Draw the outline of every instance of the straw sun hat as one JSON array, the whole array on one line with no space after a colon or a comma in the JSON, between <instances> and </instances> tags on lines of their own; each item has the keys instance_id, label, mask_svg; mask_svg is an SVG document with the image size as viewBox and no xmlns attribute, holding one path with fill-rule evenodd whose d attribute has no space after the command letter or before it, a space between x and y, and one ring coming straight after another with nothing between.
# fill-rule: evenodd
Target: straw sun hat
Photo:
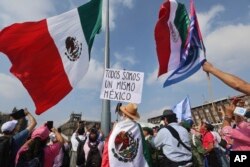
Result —
<instances>
[{"instance_id":1,"label":"straw sun hat","mask_svg":"<svg viewBox=\"0 0 250 167\"><path fill-rule=\"evenodd\" d=\"M120 107L120 110L126 115L130 118L134 120L138 120L140 117L137 111L137 105L133 103L129 103L126 105L124 105Z\"/></svg>"}]
</instances>

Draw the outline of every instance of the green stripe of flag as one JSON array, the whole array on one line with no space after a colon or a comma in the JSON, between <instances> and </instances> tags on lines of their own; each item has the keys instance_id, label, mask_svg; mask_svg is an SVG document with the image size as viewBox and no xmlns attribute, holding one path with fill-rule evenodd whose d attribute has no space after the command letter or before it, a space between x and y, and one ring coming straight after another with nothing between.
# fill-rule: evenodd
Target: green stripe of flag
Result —
<instances>
[{"instance_id":1,"label":"green stripe of flag","mask_svg":"<svg viewBox=\"0 0 250 167\"><path fill-rule=\"evenodd\" d=\"M190 20L186 9L184 4L178 3L178 8L177 6L176 14L175 18L174 23L177 28L181 38L182 42L182 48L184 47L185 43L188 33L188 26L190 22Z\"/></svg>"},{"instance_id":2,"label":"green stripe of flag","mask_svg":"<svg viewBox=\"0 0 250 167\"><path fill-rule=\"evenodd\" d=\"M81 24L85 37L88 46L89 56L91 51L91 50L94 40L95 35L99 33L101 29L102 23L102 0L92 0L84 5L83 5L78 8L79 17L80 17Z\"/></svg>"},{"instance_id":3,"label":"green stripe of flag","mask_svg":"<svg viewBox=\"0 0 250 167\"><path fill-rule=\"evenodd\" d=\"M147 162L149 167L152 167L152 160L151 155L149 151L149 149L144 137L142 129L139 123L138 124L140 130L142 142L143 152L144 157Z\"/></svg>"}]
</instances>

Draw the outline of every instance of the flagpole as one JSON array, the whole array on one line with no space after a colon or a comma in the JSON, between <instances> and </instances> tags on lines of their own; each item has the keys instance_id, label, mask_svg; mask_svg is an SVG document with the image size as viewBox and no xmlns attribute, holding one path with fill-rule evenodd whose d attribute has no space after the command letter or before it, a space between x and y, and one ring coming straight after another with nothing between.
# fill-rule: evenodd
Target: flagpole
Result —
<instances>
[{"instance_id":1,"label":"flagpole","mask_svg":"<svg viewBox=\"0 0 250 167\"><path fill-rule=\"evenodd\" d=\"M216 109L213 101L213 90L211 80L209 73L207 73L208 85L208 90L210 98L210 101L212 105L214 111Z\"/></svg>"},{"instance_id":2,"label":"flagpole","mask_svg":"<svg viewBox=\"0 0 250 167\"><path fill-rule=\"evenodd\" d=\"M110 131L111 123L110 103L110 100L102 100L102 106L101 123L101 129L104 135L104 137L107 137ZM109 45L110 43L109 26L109 0L106 0L106 24L105 41L105 47L104 64L104 69L109 68L110 68L110 49Z\"/></svg>"}]
</instances>

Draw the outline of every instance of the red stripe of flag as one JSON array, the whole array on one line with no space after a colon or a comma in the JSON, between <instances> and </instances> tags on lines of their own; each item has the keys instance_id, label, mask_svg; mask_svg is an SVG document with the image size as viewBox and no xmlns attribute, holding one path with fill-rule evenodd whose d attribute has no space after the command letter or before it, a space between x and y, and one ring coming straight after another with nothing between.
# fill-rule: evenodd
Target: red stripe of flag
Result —
<instances>
[{"instance_id":1,"label":"red stripe of flag","mask_svg":"<svg viewBox=\"0 0 250 167\"><path fill-rule=\"evenodd\" d=\"M0 51L6 54L10 60L12 64L10 71L20 80L31 96L36 106L36 114L40 114L56 104L72 90L70 83L64 70L63 64L58 51L55 44L48 31L46 20L43 20L38 22L29 22L18 24L14 24L6 28L0 32Z\"/></svg>"},{"instance_id":2,"label":"red stripe of flag","mask_svg":"<svg viewBox=\"0 0 250 167\"><path fill-rule=\"evenodd\" d=\"M156 47L159 65L159 69L158 76L159 76L167 72L168 70L168 64L170 57L171 50L170 41L170 31L167 23L170 13L170 3L171 2L167 1L161 7L159 14L159 19L156 25L155 29L155 33Z\"/></svg>"}]
</instances>

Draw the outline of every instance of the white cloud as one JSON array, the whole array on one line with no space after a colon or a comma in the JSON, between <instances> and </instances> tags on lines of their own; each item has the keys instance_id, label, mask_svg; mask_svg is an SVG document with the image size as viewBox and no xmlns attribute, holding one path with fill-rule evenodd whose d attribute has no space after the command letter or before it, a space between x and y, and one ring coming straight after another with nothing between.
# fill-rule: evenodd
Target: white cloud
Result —
<instances>
[{"instance_id":1,"label":"white cloud","mask_svg":"<svg viewBox=\"0 0 250 167\"><path fill-rule=\"evenodd\" d=\"M213 6L208 12L200 13L197 14L197 15L199 22L200 28L203 35L204 36L206 36L209 32L211 28L212 24L214 20L213 19L220 13L226 10L225 9L222 5L215 5L217 6Z\"/></svg>"},{"instance_id":2,"label":"white cloud","mask_svg":"<svg viewBox=\"0 0 250 167\"><path fill-rule=\"evenodd\" d=\"M118 52L115 52L114 55L117 61L121 62L122 64L122 62L132 64L130 65L134 65L136 63L135 59L131 56L127 55L123 55Z\"/></svg>"},{"instance_id":3,"label":"white cloud","mask_svg":"<svg viewBox=\"0 0 250 167\"><path fill-rule=\"evenodd\" d=\"M183 81L183 84L190 83L188 84L198 83L207 79L207 75L201 68L200 70L190 77Z\"/></svg>"},{"instance_id":4,"label":"white cloud","mask_svg":"<svg viewBox=\"0 0 250 167\"><path fill-rule=\"evenodd\" d=\"M114 52L114 56L117 62L117 63L122 64L135 65L137 62L134 57L135 57L134 50L134 48L132 47L127 47L124 53L116 52Z\"/></svg>"},{"instance_id":5,"label":"white cloud","mask_svg":"<svg viewBox=\"0 0 250 167\"><path fill-rule=\"evenodd\" d=\"M124 8L132 9L134 5L134 1L136 0L110 0L109 5L110 5L109 10L109 20L110 30L114 30L116 26L115 20L116 20L120 7L126 7ZM106 25L105 23L106 21L106 0L104 0L103 3L103 13L102 17L103 15L102 21L103 25L103 29L105 29Z\"/></svg>"},{"instance_id":6,"label":"white cloud","mask_svg":"<svg viewBox=\"0 0 250 167\"><path fill-rule=\"evenodd\" d=\"M29 0L21 0L23 1L17 0L1 0L0 3L0 12L1 10L0 17L1 22L0 25L1 27L20 21L34 20L41 19L47 17L49 13L55 11L53 4L53 1L49 0L35 0L37 1Z\"/></svg>"},{"instance_id":7,"label":"white cloud","mask_svg":"<svg viewBox=\"0 0 250 167\"><path fill-rule=\"evenodd\" d=\"M164 82L164 78L166 78L162 76L159 78L157 78L158 72L158 67L156 68L155 69L152 73L148 73L147 75L146 82L147 85L151 85L155 83L163 84Z\"/></svg>"},{"instance_id":8,"label":"white cloud","mask_svg":"<svg viewBox=\"0 0 250 167\"><path fill-rule=\"evenodd\" d=\"M153 72L147 74L146 79L146 83L147 85L151 85L155 84L162 85L163 87L164 81L165 83L167 77L172 74L170 73L172 72L170 72L166 74L164 74L159 77L158 76L158 69L160 68L156 67Z\"/></svg>"},{"instance_id":9,"label":"white cloud","mask_svg":"<svg viewBox=\"0 0 250 167\"><path fill-rule=\"evenodd\" d=\"M25 89L21 83L21 82L17 81L19 80L15 78L9 75L8 75L1 73L0 74L0 96L4 98L11 99L18 99L24 96L25 94Z\"/></svg>"},{"instance_id":10,"label":"white cloud","mask_svg":"<svg viewBox=\"0 0 250 167\"><path fill-rule=\"evenodd\" d=\"M103 64L102 64L96 60L92 58L90 61L89 66L88 72L87 73L84 77L80 82L78 85L79 88L86 89L100 89L103 76L104 69Z\"/></svg>"},{"instance_id":11,"label":"white cloud","mask_svg":"<svg viewBox=\"0 0 250 167\"><path fill-rule=\"evenodd\" d=\"M124 4L123 5L129 8L130 9L132 9L134 5L134 0L115 0L120 2Z\"/></svg>"},{"instance_id":12,"label":"white cloud","mask_svg":"<svg viewBox=\"0 0 250 167\"><path fill-rule=\"evenodd\" d=\"M33 21L34 21L45 18L56 12L55 6L56 4L57 3L50 0L35 0L37 1L29 0L1 0L0 3L0 19L1 21L0 26L1 28L16 22ZM116 26L116 20L121 8L133 9L135 0L110 0L110 5L109 9L110 13L109 12L110 20L109 18L110 24L110 30L114 30ZM106 14L106 0L104 0L103 3L103 28L105 28ZM70 1L69 2L68 1L70 9L71 8L75 7L74 3Z\"/></svg>"},{"instance_id":13,"label":"white cloud","mask_svg":"<svg viewBox=\"0 0 250 167\"><path fill-rule=\"evenodd\" d=\"M146 77L146 84L149 85L153 84L156 80L158 71L158 66L152 73L148 73Z\"/></svg>"},{"instance_id":14,"label":"white cloud","mask_svg":"<svg viewBox=\"0 0 250 167\"><path fill-rule=\"evenodd\" d=\"M247 25L240 24L236 25L230 25L218 28L210 34L207 37L205 42L207 50L208 59L216 65L216 66L223 67L224 70L231 71L236 71L249 68L250 55L249 57L250 49L249 44L248 42L250 38L250 25Z\"/></svg>"},{"instance_id":15,"label":"white cloud","mask_svg":"<svg viewBox=\"0 0 250 167\"><path fill-rule=\"evenodd\" d=\"M35 0L37 1L29 0L21 0L23 1L17 0L1 0L0 3L0 19L1 21L0 26L3 27L10 24L21 21L28 21L41 19L45 18L49 16L56 11L54 2L50 0ZM116 26L115 20L117 19L117 16L121 8L125 8L132 9L134 5L135 0L110 0L110 10L109 8L110 14L110 30L114 30ZM105 28L106 12L106 0L104 0L103 3L103 28ZM73 7L74 7L73 3L69 1L71 9Z\"/></svg>"}]
</instances>

